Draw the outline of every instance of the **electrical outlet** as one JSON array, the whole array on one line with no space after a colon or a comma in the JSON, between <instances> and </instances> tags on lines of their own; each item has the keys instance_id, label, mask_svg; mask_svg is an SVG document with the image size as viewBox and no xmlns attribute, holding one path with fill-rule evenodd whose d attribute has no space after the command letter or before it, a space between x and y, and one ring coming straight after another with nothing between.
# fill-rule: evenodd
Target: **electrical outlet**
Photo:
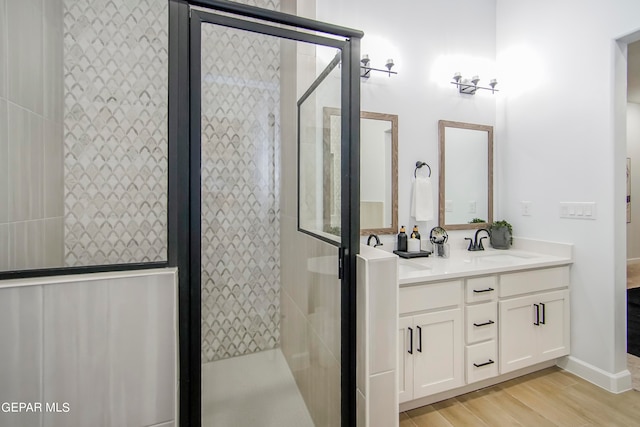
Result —
<instances>
[{"instance_id":1,"label":"electrical outlet","mask_svg":"<svg viewBox=\"0 0 640 427\"><path fill-rule=\"evenodd\" d=\"M523 216L531 216L532 214L532 202L530 201L521 201L521 211Z\"/></svg>"},{"instance_id":2,"label":"electrical outlet","mask_svg":"<svg viewBox=\"0 0 640 427\"><path fill-rule=\"evenodd\" d=\"M468 213L476 213L476 201L469 201L469 205L468 206L469 208Z\"/></svg>"},{"instance_id":3,"label":"electrical outlet","mask_svg":"<svg viewBox=\"0 0 640 427\"><path fill-rule=\"evenodd\" d=\"M445 211L448 212L452 212L453 210L453 204L452 200L445 200Z\"/></svg>"}]
</instances>

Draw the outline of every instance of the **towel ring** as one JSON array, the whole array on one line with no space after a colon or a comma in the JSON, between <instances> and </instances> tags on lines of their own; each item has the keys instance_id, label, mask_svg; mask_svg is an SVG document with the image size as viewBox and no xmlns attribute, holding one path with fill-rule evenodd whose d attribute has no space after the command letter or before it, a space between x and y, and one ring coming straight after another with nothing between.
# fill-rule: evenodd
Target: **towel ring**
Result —
<instances>
[{"instance_id":1,"label":"towel ring","mask_svg":"<svg viewBox=\"0 0 640 427\"><path fill-rule=\"evenodd\" d=\"M425 162L419 161L416 162L416 167L414 171L414 178L417 178L417 170L423 167L423 166L427 166L427 167L429 171L429 178L431 175L431 169L429 165Z\"/></svg>"}]
</instances>

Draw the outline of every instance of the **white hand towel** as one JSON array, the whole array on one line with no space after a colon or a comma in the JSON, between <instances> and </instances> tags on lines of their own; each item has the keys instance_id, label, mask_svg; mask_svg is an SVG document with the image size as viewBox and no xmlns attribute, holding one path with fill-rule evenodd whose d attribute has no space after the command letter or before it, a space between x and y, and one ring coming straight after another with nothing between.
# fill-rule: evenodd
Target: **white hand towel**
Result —
<instances>
[{"instance_id":1,"label":"white hand towel","mask_svg":"<svg viewBox=\"0 0 640 427\"><path fill-rule=\"evenodd\" d=\"M433 198L433 191L430 177L422 177L418 176L413 183L411 214L417 221L430 221L434 219Z\"/></svg>"}]
</instances>

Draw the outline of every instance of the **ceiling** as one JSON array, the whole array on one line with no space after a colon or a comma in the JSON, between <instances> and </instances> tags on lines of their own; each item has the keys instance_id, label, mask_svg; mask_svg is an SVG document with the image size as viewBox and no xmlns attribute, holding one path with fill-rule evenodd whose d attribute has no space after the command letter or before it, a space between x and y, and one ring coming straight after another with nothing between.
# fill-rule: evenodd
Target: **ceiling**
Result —
<instances>
[{"instance_id":1,"label":"ceiling","mask_svg":"<svg viewBox=\"0 0 640 427\"><path fill-rule=\"evenodd\" d=\"M637 41L628 45L628 60L627 64L628 68L627 73L627 101L640 104L640 41Z\"/></svg>"}]
</instances>

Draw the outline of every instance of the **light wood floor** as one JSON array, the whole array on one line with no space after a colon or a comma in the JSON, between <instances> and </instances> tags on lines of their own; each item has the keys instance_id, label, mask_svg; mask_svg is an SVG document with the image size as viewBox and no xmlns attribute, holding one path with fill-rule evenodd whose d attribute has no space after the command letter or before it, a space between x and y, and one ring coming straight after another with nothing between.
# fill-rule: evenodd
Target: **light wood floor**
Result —
<instances>
[{"instance_id":1,"label":"light wood floor","mask_svg":"<svg viewBox=\"0 0 640 427\"><path fill-rule=\"evenodd\" d=\"M400 413L400 427L458 427L462 426L479 427L528 426L534 427L551 426L596 426L619 427L640 426L640 392L633 390L616 395L608 392L584 380L558 368L554 367L468 394L406 412Z\"/></svg>"},{"instance_id":2,"label":"light wood floor","mask_svg":"<svg viewBox=\"0 0 640 427\"><path fill-rule=\"evenodd\" d=\"M640 287L640 263L627 264L627 289L633 288Z\"/></svg>"}]
</instances>

